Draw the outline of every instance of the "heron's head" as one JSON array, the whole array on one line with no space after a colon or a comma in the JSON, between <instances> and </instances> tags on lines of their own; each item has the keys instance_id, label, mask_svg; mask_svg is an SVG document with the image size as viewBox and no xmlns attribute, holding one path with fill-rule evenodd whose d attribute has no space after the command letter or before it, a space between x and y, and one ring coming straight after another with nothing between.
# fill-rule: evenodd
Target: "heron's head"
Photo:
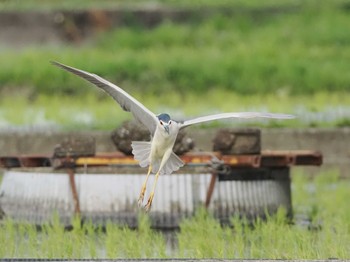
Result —
<instances>
[{"instance_id":1,"label":"heron's head","mask_svg":"<svg viewBox=\"0 0 350 262\"><path fill-rule=\"evenodd\" d=\"M169 135L169 130L170 126L172 123L172 121L169 115L164 113L161 114L157 116L157 117L159 121L159 125L163 128L164 128L165 132L167 132Z\"/></svg>"}]
</instances>

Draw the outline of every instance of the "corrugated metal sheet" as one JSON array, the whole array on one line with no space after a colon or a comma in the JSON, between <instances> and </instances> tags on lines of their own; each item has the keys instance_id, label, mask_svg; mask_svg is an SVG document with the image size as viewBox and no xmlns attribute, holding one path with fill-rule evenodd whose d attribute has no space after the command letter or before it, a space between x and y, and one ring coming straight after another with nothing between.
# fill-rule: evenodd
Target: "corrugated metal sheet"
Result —
<instances>
[{"instance_id":1,"label":"corrugated metal sheet","mask_svg":"<svg viewBox=\"0 0 350 262\"><path fill-rule=\"evenodd\" d=\"M43 173L22 172L10 171L5 171L0 189L0 205L5 213L5 215L10 217L18 221L28 221L37 224L41 224L51 218L54 212L59 213L62 220L65 224L69 223L74 212L74 208L72 196L70 189L68 176L65 174L54 174L47 175Z\"/></svg>"},{"instance_id":2,"label":"corrugated metal sheet","mask_svg":"<svg viewBox=\"0 0 350 262\"><path fill-rule=\"evenodd\" d=\"M73 198L68 175L64 173L38 172L30 172L7 170L4 175L0 190L0 204L6 215L16 220L23 220L37 224L41 224L51 219L54 212L58 213L63 223L68 224L74 213ZM138 208L137 201L145 175L135 174L76 174L75 179L80 205L81 214L83 218L91 219L96 223L103 223L107 220L111 220L131 226L136 226L138 213L143 209ZM234 180L230 181L216 181L209 208L214 215L225 222L234 214L251 216L264 215L265 210L274 211L281 205L291 211L289 168L276 179L245 181ZM196 207L204 205L212 174L173 174L171 175L163 175L159 179L150 215L152 219L153 226L165 228L176 227L181 219L192 215ZM154 175L149 180L147 191L145 197L145 203L153 184Z\"/></svg>"},{"instance_id":3,"label":"corrugated metal sheet","mask_svg":"<svg viewBox=\"0 0 350 262\"><path fill-rule=\"evenodd\" d=\"M291 199L291 195L289 175L285 170L277 179L251 180L239 181L241 180L225 181L216 183L211 203L209 209L213 211L214 215L224 221L226 221L233 215L240 215L250 218L258 216L264 216L265 212L274 213L279 207L283 207L290 213L292 212Z\"/></svg>"}]
</instances>

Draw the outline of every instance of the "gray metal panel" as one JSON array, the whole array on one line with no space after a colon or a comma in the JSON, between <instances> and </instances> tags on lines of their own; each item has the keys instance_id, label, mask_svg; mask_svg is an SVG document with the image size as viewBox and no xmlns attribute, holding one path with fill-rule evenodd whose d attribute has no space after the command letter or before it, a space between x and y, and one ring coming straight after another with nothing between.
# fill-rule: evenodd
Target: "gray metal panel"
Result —
<instances>
[{"instance_id":1,"label":"gray metal panel","mask_svg":"<svg viewBox=\"0 0 350 262\"><path fill-rule=\"evenodd\" d=\"M289 185L290 187L289 181L265 180L261 181L257 180L258 181L227 181L223 183L217 183L215 187L213 197L209 209L213 212L215 216L224 219L236 214L238 215L250 217L260 216L264 216L266 211L273 214L279 207L283 206L289 212L291 212L291 199Z\"/></svg>"},{"instance_id":2,"label":"gray metal panel","mask_svg":"<svg viewBox=\"0 0 350 262\"><path fill-rule=\"evenodd\" d=\"M10 170L5 172L0 189L0 205L7 216L11 217L16 220L24 220L37 224L41 224L50 219L56 210L65 224L69 223L69 219L73 216L74 208L72 195L67 174L23 172ZM79 197L81 214L84 219L91 219L96 223L105 223L107 219L133 226L137 226L137 216L141 209L136 204L145 175L125 174L114 175L110 174L75 174L75 180ZM290 179L276 180L232 181L216 182L209 209L214 215L224 221L228 220L230 216L237 214L252 217L265 214L265 209L273 213L280 206L284 206L287 210L291 210ZM192 215L196 207L204 203L212 174L174 174L160 176L158 182L150 215L154 227L176 227L181 219ZM145 199L145 204L153 185L154 179L153 175L149 178Z\"/></svg>"},{"instance_id":3,"label":"gray metal panel","mask_svg":"<svg viewBox=\"0 0 350 262\"><path fill-rule=\"evenodd\" d=\"M5 171L0 188L0 205L6 215L19 221L29 221L36 224L41 224L53 217L53 212L57 212L64 223L68 222L73 213L74 209L69 183L69 177L65 174L56 174L34 173L27 172Z\"/></svg>"}]
</instances>

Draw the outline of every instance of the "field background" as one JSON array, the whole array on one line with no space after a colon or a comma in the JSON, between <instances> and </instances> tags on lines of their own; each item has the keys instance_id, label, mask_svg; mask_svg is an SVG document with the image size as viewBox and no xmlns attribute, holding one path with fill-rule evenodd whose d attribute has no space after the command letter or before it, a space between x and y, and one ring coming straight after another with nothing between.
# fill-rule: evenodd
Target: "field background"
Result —
<instances>
[{"instance_id":1,"label":"field background","mask_svg":"<svg viewBox=\"0 0 350 262\"><path fill-rule=\"evenodd\" d=\"M57 10L70 11L114 9L127 10L130 19L121 26L97 30L85 38L78 35L74 39L74 33L78 26L68 19L63 26L73 35L66 41L32 41L17 43L1 39L0 82L0 127L17 128L27 126L68 129L84 128L109 130L131 117L119 109L109 97L83 81L50 65L49 61L56 60L100 75L128 91L156 113L167 111L177 119L225 111L270 111L296 114L298 120L273 122L259 125L302 127L315 126L319 127L348 126L350 121L350 73L350 38L349 1L343 1L258 1L194 1L135 1L131 4L127 1L57 1L29 0L24 3L20 1L0 1L0 11L10 13L16 10L25 13L49 13ZM174 10L186 12L183 20L165 19L150 26L134 18L131 11L140 10Z\"/></svg>"},{"instance_id":2,"label":"field background","mask_svg":"<svg viewBox=\"0 0 350 262\"><path fill-rule=\"evenodd\" d=\"M265 111L295 114L297 118L291 121L268 121L213 123L204 126L241 126L306 128L350 127L350 2L345 0L320 0L294 1L290 0L184 1L157 0L153 1L72 0L0 0L0 17L16 14L20 17L63 12L77 12L107 10L123 10L128 22L116 27L103 27L81 37L75 20L65 19L63 25L70 38L55 36L48 41L27 37L15 42L5 37L5 23L0 21L0 131L27 130L111 130L132 117L120 109L112 99L89 84L68 73L50 65L50 61L55 60L99 75L122 87L156 113L167 111L177 119L227 111ZM321 259L350 257L350 245L349 180L340 179L338 169L321 173L313 179L300 172L294 172L292 186L295 221L287 221L282 210L275 216L269 217L267 222L256 221L253 227L234 217L231 221L235 228L221 226L205 212L199 212L194 218L184 221L171 245L162 234L149 228L147 217L141 217L139 231L108 224L103 230L88 223L81 225L79 219L73 220L73 230L65 231L56 218L40 230L29 224L17 224L8 219L2 220L0 228L0 257L49 258L151 258L177 257L182 258L246 258ZM185 12L183 19L164 18L161 22L150 25L141 22L134 17L137 10L172 10ZM20 26L30 31L29 23L23 22ZM60 15L54 19L62 20Z\"/></svg>"}]
</instances>

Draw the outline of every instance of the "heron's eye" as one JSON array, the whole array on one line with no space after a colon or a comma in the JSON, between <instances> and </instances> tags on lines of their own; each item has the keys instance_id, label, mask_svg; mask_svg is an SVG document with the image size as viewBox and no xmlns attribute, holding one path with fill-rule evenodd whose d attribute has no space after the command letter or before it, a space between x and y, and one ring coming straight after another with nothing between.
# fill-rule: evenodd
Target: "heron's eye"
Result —
<instances>
[{"instance_id":1,"label":"heron's eye","mask_svg":"<svg viewBox=\"0 0 350 262\"><path fill-rule=\"evenodd\" d=\"M160 121L160 124L163 125L163 123L164 122Z\"/></svg>"},{"instance_id":2,"label":"heron's eye","mask_svg":"<svg viewBox=\"0 0 350 262\"><path fill-rule=\"evenodd\" d=\"M170 120L168 124L171 125L172 122Z\"/></svg>"}]
</instances>

